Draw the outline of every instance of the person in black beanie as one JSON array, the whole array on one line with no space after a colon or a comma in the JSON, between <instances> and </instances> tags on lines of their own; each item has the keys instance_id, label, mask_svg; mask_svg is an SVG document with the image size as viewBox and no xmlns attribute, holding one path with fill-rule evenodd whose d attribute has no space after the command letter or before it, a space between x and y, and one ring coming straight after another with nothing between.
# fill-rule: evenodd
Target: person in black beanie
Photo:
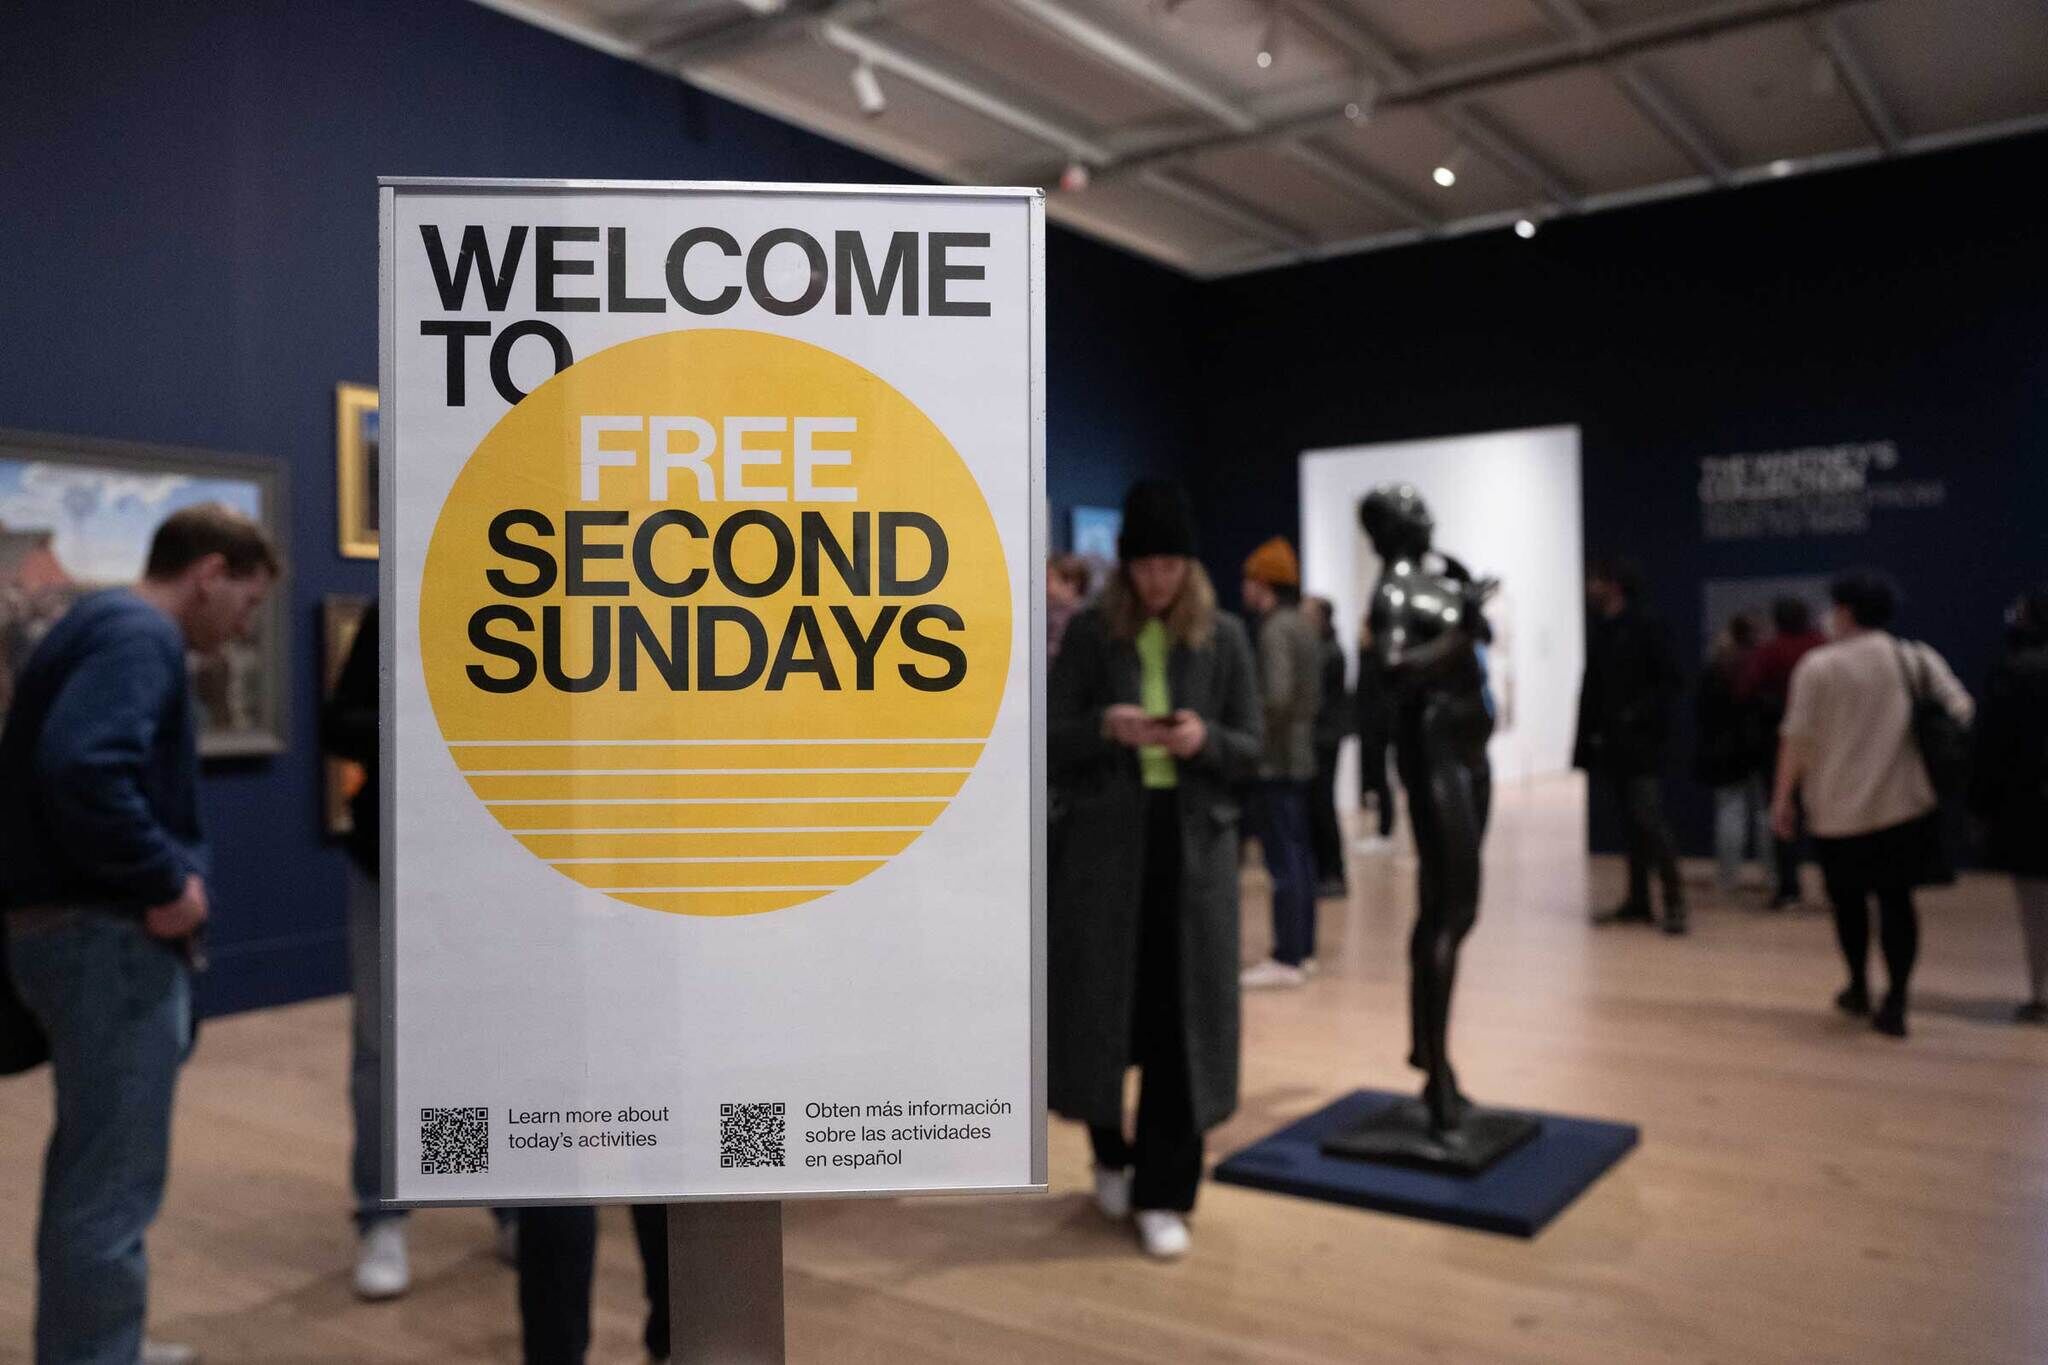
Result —
<instances>
[{"instance_id":1,"label":"person in black beanie","mask_svg":"<svg viewBox=\"0 0 2048 1365\"><path fill-rule=\"evenodd\" d=\"M1249 642L1240 622L1218 610L1211 582L1195 558L1195 524L1180 487L1159 480L1135 485L1126 500L1117 567L1096 603L1072 619L1047 684L1047 749L1050 791L1047 922L1049 1107L1089 1126L1095 1158L1094 1193L1101 1212L1117 1221L1133 1216L1142 1250L1162 1259L1183 1254L1202 1165L1202 1132L1230 1116L1238 1097L1239 1006L1238 800L1233 787L1256 773L1262 751L1262 719ZM1132 1065L1143 1074L1134 1136L1126 1137L1123 1082Z\"/></svg>"},{"instance_id":2,"label":"person in black beanie","mask_svg":"<svg viewBox=\"0 0 2048 1365\"><path fill-rule=\"evenodd\" d=\"M2007 611L2007 648L1990 676L1979 717L1968 803L1982 824L1988 865L2011 873L2018 903L2029 993L2015 1015L2022 1023L2048 1023L2048 583L2022 594Z\"/></svg>"}]
</instances>

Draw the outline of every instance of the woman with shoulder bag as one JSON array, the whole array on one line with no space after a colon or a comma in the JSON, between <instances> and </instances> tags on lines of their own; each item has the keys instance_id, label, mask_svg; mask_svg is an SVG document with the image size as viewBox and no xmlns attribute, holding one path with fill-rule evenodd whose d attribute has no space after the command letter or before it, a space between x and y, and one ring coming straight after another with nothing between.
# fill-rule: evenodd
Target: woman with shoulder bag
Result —
<instances>
[{"instance_id":1,"label":"woman with shoulder bag","mask_svg":"<svg viewBox=\"0 0 2048 1365\"><path fill-rule=\"evenodd\" d=\"M1830 900L1850 979L1835 1001L1843 1011L1860 1015L1872 1009L1867 977L1870 899L1876 899L1889 989L1873 1018L1873 1027L1896 1038L1906 1036L1907 990L1918 947L1918 922L1911 891L1933 879L1928 868L1940 859L1940 802L1919 734L1969 725L1973 702L1940 656L1924 644L1904 645L1889 633L1898 598L1888 579L1869 571L1853 571L1831 585L1830 643L1806 654L1792 673L1773 800L1773 825L1780 838L1795 832L1795 795L1802 804ZM1942 725L1925 711L1938 708Z\"/></svg>"},{"instance_id":2,"label":"woman with shoulder bag","mask_svg":"<svg viewBox=\"0 0 2048 1365\"><path fill-rule=\"evenodd\" d=\"M1047 685L1047 743L1052 805L1048 893L1049 1105L1054 1111L1088 1124L1094 1152L1096 1203L1118 1221L1134 1213L1142 1249L1156 1257L1176 1257L1189 1247L1187 1224L1202 1169L1202 1133L1235 1110L1238 1091L1239 1006L1238 803L1231 786L1254 775L1262 751L1261 714L1248 638L1238 620L1218 610L1209 580L1196 560L1193 515L1179 485L1155 480L1133 486L1125 504L1118 565L1098 602L1071 621ZM1125 1137L1123 1099L1125 1072L1134 1065L1143 1073L1134 1139Z\"/></svg>"},{"instance_id":3,"label":"woman with shoulder bag","mask_svg":"<svg viewBox=\"0 0 2048 1365\"><path fill-rule=\"evenodd\" d=\"M1980 713L1969 803L1984 830L1987 862L2013 875L2026 956L2029 996L2015 1014L2022 1023L2048 1023L2048 583L2023 594L2008 611L2008 649L1991 675Z\"/></svg>"}]
</instances>

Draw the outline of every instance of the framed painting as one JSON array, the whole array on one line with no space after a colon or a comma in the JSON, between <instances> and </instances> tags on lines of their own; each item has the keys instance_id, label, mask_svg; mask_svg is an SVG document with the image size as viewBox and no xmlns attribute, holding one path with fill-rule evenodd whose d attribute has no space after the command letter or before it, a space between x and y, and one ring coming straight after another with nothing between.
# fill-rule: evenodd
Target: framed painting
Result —
<instances>
[{"instance_id":1,"label":"framed painting","mask_svg":"<svg viewBox=\"0 0 2048 1365\"><path fill-rule=\"evenodd\" d=\"M336 466L340 553L348 558L375 559L379 553L377 478L379 467L379 399L375 387L353 383L341 383L336 388Z\"/></svg>"},{"instance_id":2,"label":"framed painting","mask_svg":"<svg viewBox=\"0 0 2048 1365\"><path fill-rule=\"evenodd\" d=\"M371 599L363 596L335 594L324 597L320 609L320 628L322 685L320 695L323 705L331 699ZM323 829L330 836L343 837L353 831L351 803L367 779L361 764L329 754L322 764Z\"/></svg>"},{"instance_id":3,"label":"framed painting","mask_svg":"<svg viewBox=\"0 0 2048 1365\"><path fill-rule=\"evenodd\" d=\"M279 461L161 446L0 430L0 719L11 702L14 681L35 646L76 599L96 589L134 584L141 576L156 527L171 513L198 503L219 502L260 522L288 562L285 474ZM210 759L282 753L286 742L287 658L283 614L288 588L279 584L257 617L250 638L191 664L193 688L201 716L200 753Z\"/></svg>"},{"instance_id":4,"label":"framed painting","mask_svg":"<svg viewBox=\"0 0 2048 1365\"><path fill-rule=\"evenodd\" d=\"M1121 528L1122 514L1119 508L1076 506L1070 510L1070 545L1073 553L1113 566L1118 560L1117 543Z\"/></svg>"}]
</instances>

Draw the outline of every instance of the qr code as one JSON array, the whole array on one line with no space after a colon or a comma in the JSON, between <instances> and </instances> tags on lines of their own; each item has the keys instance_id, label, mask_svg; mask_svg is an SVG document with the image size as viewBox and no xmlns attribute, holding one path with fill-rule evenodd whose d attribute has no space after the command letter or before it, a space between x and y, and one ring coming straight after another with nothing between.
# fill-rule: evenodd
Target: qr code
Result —
<instances>
[{"instance_id":1,"label":"qr code","mask_svg":"<svg viewBox=\"0 0 2048 1365\"><path fill-rule=\"evenodd\" d=\"M785 1104L778 1102L724 1103L720 1105L720 1127L721 1167L782 1167L785 1163Z\"/></svg>"},{"instance_id":2,"label":"qr code","mask_svg":"<svg viewBox=\"0 0 2048 1365\"><path fill-rule=\"evenodd\" d=\"M489 1171L489 1135L488 1110L482 1107L466 1108L425 1108L421 1110L421 1173L425 1175L480 1174Z\"/></svg>"}]
</instances>

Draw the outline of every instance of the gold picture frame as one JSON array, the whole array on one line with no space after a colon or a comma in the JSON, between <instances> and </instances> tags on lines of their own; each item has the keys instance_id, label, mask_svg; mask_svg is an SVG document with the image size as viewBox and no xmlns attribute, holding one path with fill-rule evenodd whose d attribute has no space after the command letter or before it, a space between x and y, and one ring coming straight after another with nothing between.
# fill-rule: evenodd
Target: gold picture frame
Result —
<instances>
[{"instance_id":1,"label":"gold picture frame","mask_svg":"<svg viewBox=\"0 0 2048 1365\"><path fill-rule=\"evenodd\" d=\"M331 699L371 600L367 597L335 594L323 597L320 609L322 707ZM353 829L352 800L365 782L366 774L360 763L326 754L322 767L322 812L324 833L337 837L349 835Z\"/></svg>"},{"instance_id":2,"label":"gold picture frame","mask_svg":"<svg viewBox=\"0 0 2048 1365\"><path fill-rule=\"evenodd\" d=\"M377 486L380 458L378 393L374 386L343 382L336 386L336 464L339 550L345 558L372 559L379 557L379 538Z\"/></svg>"}]
</instances>

